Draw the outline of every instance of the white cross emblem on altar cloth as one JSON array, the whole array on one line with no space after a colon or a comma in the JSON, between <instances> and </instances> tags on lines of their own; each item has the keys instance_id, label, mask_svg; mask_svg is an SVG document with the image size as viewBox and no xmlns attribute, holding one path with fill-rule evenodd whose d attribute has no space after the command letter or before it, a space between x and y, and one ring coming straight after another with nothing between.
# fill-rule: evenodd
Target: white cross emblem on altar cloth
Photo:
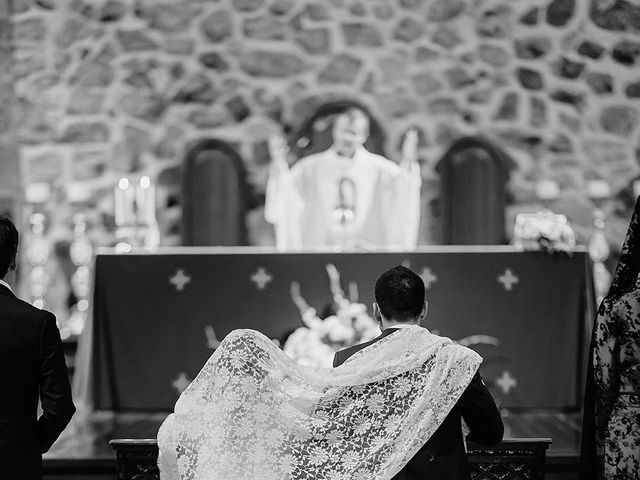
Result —
<instances>
[{"instance_id":1,"label":"white cross emblem on altar cloth","mask_svg":"<svg viewBox=\"0 0 640 480\"><path fill-rule=\"evenodd\" d=\"M261 291L265 289L269 283L273 280L273 275L267 271L264 267L259 267L258 270L251 275L250 280L256 285L257 289Z\"/></svg>"},{"instance_id":2,"label":"white cross emblem on altar cloth","mask_svg":"<svg viewBox=\"0 0 640 480\"><path fill-rule=\"evenodd\" d=\"M423 267L419 276L420 276L424 283L426 289L430 289L432 285L437 282L438 278L432 270L427 266Z\"/></svg>"},{"instance_id":3,"label":"white cross emblem on altar cloth","mask_svg":"<svg viewBox=\"0 0 640 480\"><path fill-rule=\"evenodd\" d=\"M190 385L191 381L187 376L185 372L180 372L180 373L177 378L173 380L172 385L173 388L180 394Z\"/></svg>"},{"instance_id":4,"label":"white cross emblem on altar cloth","mask_svg":"<svg viewBox=\"0 0 640 480\"><path fill-rule=\"evenodd\" d=\"M191 277L185 274L184 269L178 269L173 276L169 277L169 282L175 287L177 291L181 292L184 291L186 285L191 282Z\"/></svg>"},{"instance_id":5,"label":"white cross emblem on altar cloth","mask_svg":"<svg viewBox=\"0 0 640 480\"><path fill-rule=\"evenodd\" d=\"M497 277L498 280L503 286L506 291L512 291L515 285L519 283L519 277L515 275L511 269L507 268L503 274Z\"/></svg>"},{"instance_id":6,"label":"white cross emblem on altar cloth","mask_svg":"<svg viewBox=\"0 0 640 480\"><path fill-rule=\"evenodd\" d=\"M496 381L496 383L501 389L504 394L508 394L512 388L516 387L518 383L516 379L507 371L503 371L502 375Z\"/></svg>"}]
</instances>

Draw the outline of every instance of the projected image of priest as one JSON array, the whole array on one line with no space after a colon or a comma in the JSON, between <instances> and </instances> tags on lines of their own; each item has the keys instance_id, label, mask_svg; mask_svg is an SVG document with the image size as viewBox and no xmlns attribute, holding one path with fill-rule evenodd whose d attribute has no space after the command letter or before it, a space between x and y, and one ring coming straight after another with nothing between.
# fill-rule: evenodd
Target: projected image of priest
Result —
<instances>
[{"instance_id":1,"label":"projected image of priest","mask_svg":"<svg viewBox=\"0 0 640 480\"><path fill-rule=\"evenodd\" d=\"M417 157L417 132L410 130L404 138L400 165L370 151L363 146L369 134L369 117L361 109L351 108L336 116L332 131L333 145L327 150L302 158L290 168L286 159L287 148L284 140L276 137L270 140L271 164L267 190L265 215L267 220L275 226L277 247L281 250L298 250L304 248L346 246L369 248L384 247L407 249L416 246L419 226L421 177Z\"/></svg>"}]
</instances>

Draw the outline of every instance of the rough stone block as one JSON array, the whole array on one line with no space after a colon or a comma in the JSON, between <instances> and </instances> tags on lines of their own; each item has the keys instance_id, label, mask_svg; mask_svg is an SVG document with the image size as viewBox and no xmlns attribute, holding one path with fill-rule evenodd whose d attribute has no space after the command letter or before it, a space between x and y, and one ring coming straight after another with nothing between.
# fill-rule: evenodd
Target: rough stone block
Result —
<instances>
[{"instance_id":1,"label":"rough stone block","mask_svg":"<svg viewBox=\"0 0 640 480\"><path fill-rule=\"evenodd\" d=\"M595 25L606 30L613 31L640 30L640 5L624 0L608 0L605 2L597 0L591 0L589 11L590 18Z\"/></svg>"},{"instance_id":2,"label":"rough stone block","mask_svg":"<svg viewBox=\"0 0 640 480\"><path fill-rule=\"evenodd\" d=\"M631 134L638 124L638 112L636 108L624 105L617 105L613 106L605 107L600 114L600 124L603 130L606 132L626 137Z\"/></svg>"},{"instance_id":3,"label":"rough stone block","mask_svg":"<svg viewBox=\"0 0 640 480\"><path fill-rule=\"evenodd\" d=\"M225 58L221 54L217 52L206 52L201 54L198 58L201 64L207 68L215 71L221 73L228 71L230 68L229 64Z\"/></svg>"},{"instance_id":4,"label":"rough stone block","mask_svg":"<svg viewBox=\"0 0 640 480\"><path fill-rule=\"evenodd\" d=\"M219 93L213 84L213 83L205 74L196 74L188 78L184 84L178 90L174 97L174 101L181 103L198 103L209 104L213 102L219 97Z\"/></svg>"},{"instance_id":5,"label":"rough stone block","mask_svg":"<svg viewBox=\"0 0 640 480\"><path fill-rule=\"evenodd\" d=\"M561 57L554 65L554 69L556 74L561 77L571 79L575 79L579 77L584 69L586 63L582 62L574 61L570 59L565 57Z\"/></svg>"},{"instance_id":6,"label":"rough stone block","mask_svg":"<svg viewBox=\"0 0 640 480\"><path fill-rule=\"evenodd\" d=\"M298 31L295 35L295 41L306 53L315 55L318 54L327 54L330 50L330 41L328 28L320 27L318 28L309 28Z\"/></svg>"},{"instance_id":7,"label":"rough stone block","mask_svg":"<svg viewBox=\"0 0 640 480\"><path fill-rule=\"evenodd\" d=\"M508 4L502 4L481 13L476 25L476 30L479 36L490 38L503 38L508 36L510 32L512 9Z\"/></svg>"},{"instance_id":8,"label":"rough stone block","mask_svg":"<svg viewBox=\"0 0 640 480\"><path fill-rule=\"evenodd\" d=\"M520 18L519 22L524 25L531 26L537 25L539 20L539 16L540 8L538 7L533 7L526 11Z\"/></svg>"},{"instance_id":9,"label":"rough stone block","mask_svg":"<svg viewBox=\"0 0 640 480\"><path fill-rule=\"evenodd\" d=\"M288 52L280 52L264 50L250 50L242 54L240 58L240 65L243 70L250 75L258 77L284 78L298 74L306 70L307 64L301 57L296 54Z\"/></svg>"},{"instance_id":10,"label":"rough stone block","mask_svg":"<svg viewBox=\"0 0 640 480\"><path fill-rule=\"evenodd\" d=\"M574 14L575 10L575 0L552 0L547 8L546 16L546 20L549 25L560 27L565 25L570 21Z\"/></svg>"},{"instance_id":11,"label":"rough stone block","mask_svg":"<svg viewBox=\"0 0 640 480\"><path fill-rule=\"evenodd\" d=\"M134 94L124 94L118 104L122 110L131 116L145 120L151 123L157 122L163 115L167 107L167 103L161 95L150 93L144 93L138 92Z\"/></svg>"},{"instance_id":12,"label":"rough stone block","mask_svg":"<svg viewBox=\"0 0 640 480\"><path fill-rule=\"evenodd\" d=\"M553 100L557 102L567 104L572 106L578 110L582 110L584 106L586 98L584 93L580 92L571 91L563 89L558 89L551 92L550 97Z\"/></svg>"},{"instance_id":13,"label":"rough stone block","mask_svg":"<svg viewBox=\"0 0 640 480\"><path fill-rule=\"evenodd\" d=\"M604 51L604 47L597 43L588 40L584 40L578 47L577 52L581 55L594 59L599 59L602 55Z\"/></svg>"},{"instance_id":14,"label":"rough stone block","mask_svg":"<svg viewBox=\"0 0 640 480\"><path fill-rule=\"evenodd\" d=\"M345 39L345 43L349 46L380 47L383 43L381 34L375 26L364 23L346 23L342 25L342 31Z\"/></svg>"},{"instance_id":15,"label":"rough stone block","mask_svg":"<svg viewBox=\"0 0 640 480\"><path fill-rule=\"evenodd\" d=\"M147 20L150 28L158 30L165 33L178 32L183 32L188 30L194 16L194 12L190 7L188 2L178 3L161 3L148 5L143 11L141 17Z\"/></svg>"},{"instance_id":16,"label":"rough stone block","mask_svg":"<svg viewBox=\"0 0 640 480\"><path fill-rule=\"evenodd\" d=\"M530 96L530 115L529 124L534 127L539 128L546 126L547 122L547 105L543 99L535 96Z\"/></svg>"},{"instance_id":17,"label":"rough stone block","mask_svg":"<svg viewBox=\"0 0 640 480\"><path fill-rule=\"evenodd\" d=\"M465 9L467 3L463 0L435 0L429 5L427 13L427 20L435 22L443 22L452 20L460 16Z\"/></svg>"},{"instance_id":18,"label":"rough stone block","mask_svg":"<svg viewBox=\"0 0 640 480\"><path fill-rule=\"evenodd\" d=\"M428 72L419 72L411 76L411 79L414 89L418 95L423 96L428 96L441 90L444 86L442 81L441 81L432 74Z\"/></svg>"},{"instance_id":19,"label":"rough stone block","mask_svg":"<svg viewBox=\"0 0 640 480\"><path fill-rule=\"evenodd\" d=\"M610 74L594 72L589 72L586 76L586 82L596 94L608 94L613 92L613 78Z\"/></svg>"},{"instance_id":20,"label":"rough stone block","mask_svg":"<svg viewBox=\"0 0 640 480\"><path fill-rule=\"evenodd\" d=\"M375 17L381 20L387 20L393 18L394 14L394 10L390 5L386 3L378 4L373 6L373 13Z\"/></svg>"},{"instance_id":21,"label":"rough stone block","mask_svg":"<svg viewBox=\"0 0 640 480\"><path fill-rule=\"evenodd\" d=\"M393 38L400 41L407 43L413 42L422 36L425 30L422 22L420 22L413 18L407 17L401 19L393 30Z\"/></svg>"},{"instance_id":22,"label":"rough stone block","mask_svg":"<svg viewBox=\"0 0 640 480\"><path fill-rule=\"evenodd\" d=\"M125 52L132 52L156 50L158 49L157 43L148 35L142 30L125 30L121 29L117 31L116 35Z\"/></svg>"},{"instance_id":23,"label":"rough stone block","mask_svg":"<svg viewBox=\"0 0 640 480\"><path fill-rule=\"evenodd\" d=\"M488 64L493 66L500 67L505 66L509 61L510 56L508 51L504 47L497 45L486 44L482 44L478 46L478 55L481 60Z\"/></svg>"},{"instance_id":24,"label":"rough stone block","mask_svg":"<svg viewBox=\"0 0 640 480\"><path fill-rule=\"evenodd\" d=\"M451 49L456 46L462 43L460 36L454 26L442 25L436 29L431 38L434 43L439 45L447 49Z\"/></svg>"},{"instance_id":25,"label":"rough stone block","mask_svg":"<svg viewBox=\"0 0 640 480\"><path fill-rule=\"evenodd\" d=\"M76 123L68 125L62 134L61 141L65 143L101 143L109 141L110 137L110 130L107 124L102 122L85 122L81 123Z\"/></svg>"},{"instance_id":26,"label":"rough stone block","mask_svg":"<svg viewBox=\"0 0 640 480\"><path fill-rule=\"evenodd\" d=\"M455 90L467 87L476 83L476 79L470 74L461 66L456 66L445 70L444 74L448 81L451 88Z\"/></svg>"},{"instance_id":27,"label":"rough stone block","mask_svg":"<svg viewBox=\"0 0 640 480\"><path fill-rule=\"evenodd\" d=\"M529 90L540 90L544 88L544 80L542 74L536 70L524 67L517 68L517 77L521 85L525 88Z\"/></svg>"},{"instance_id":28,"label":"rough stone block","mask_svg":"<svg viewBox=\"0 0 640 480\"><path fill-rule=\"evenodd\" d=\"M625 88L625 92L627 97L632 98L640 98L640 81L639 81L628 84Z\"/></svg>"},{"instance_id":29,"label":"rough stone block","mask_svg":"<svg viewBox=\"0 0 640 480\"><path fill-rule=\"evenodd\" d=\"M105 22L116 22L120 20L126 13L126 7L121 1L115 0L108 0L102 7L98 17L100 21Z\"/></svg>"},{"instance_id":30,"label":"rough stone block","mask_svg":"<svg viewBox=\"0 0 640 480\"><path fill-rule=\"evenodd\" d=\"M194 40L187 38L171 37L167 37L165 41L165 52L176 55L187 56L192 55L195 49L195 44Z\"/></svg>"},{"instance_id":31,"label":"rough stone block","mask_svg":"<svg viewBox=\"0 0 640 480\"><path fill-rule=\"evenodd\" d=\"M548 53L551 47L551 40L544 36L532 36L534 37L520 38L515 40L514 45L516 56L521 59L537 59L542 57Z\"/></svg>"},{"instance_id":32,"label":"rough stone block","mask_svg":"<svg viewBox=\"0 0 640 480\"><path fill-rule=\"evenodd\" d=\"M84 87L105 87L111 84L115 77L115 73L111 65L108 63L100 61L90 61L79 66L72 78L72 82Z\"/></svg>"},{"instance_id":33,"label":"rough stone block","mask_svg":"<svg viewBox=\"0 0 640 480\"><path fill-rule=\"evenodd\" d=\"M520 98L516 92L507 92L503 97L502 101L496 113L493 118L497 120L516 120L518 117L519 106L519 102Z\"/></svg>"},{"instance_id":34,"label":"rough stone block","mask_svg":"<svg viewBox=\"0 0 640 480\"><path fill-rule=\"evenodd\" d=\"M614 60L619 63L626 66L631 66L635 64L640 54L640 42L624 40L617 43L613 48L611 55Z\"/></svg>"},{"instance_id":35,"label":"rough stone block","mask_svg":"<svg viewBox=\"0 0 640 480\"><path fill-rule=\"evenodd\" d=\"M235 10L241 12L252 12L257 10L263 6L265 0L233 0L232 3Z\"/></svg>"},{"instance_id":36,"label":"rough stone block","mask_svg":"<svg viewBox=\"0 0 640 480\"><path fill-rule=\"evenodd\" d=\"M246 19L243 24L243 33L247 38L261 40L284 40L287 36L287 24L283 21L276 18L266 16Z\"/></svg>"},{"instance_id":37,"label":"rough stone block","mask_svg":"<svg viewBox=\"0 0 640 480\"><path fill-rule=\"evenodd\" d=\"M237 122L241 122L245 119L251 115L251 111L249 107L242 96L237 95L225 102L225 106L230 113L232 118Z\"/></svg>"},{"instance_id":38,"label":"rough stone block","mask_svg":"<svg viewBox=\"0 0 640 480\"><path fill-rule=\"evenodd\" d=\"M305 8L304 12L310 20L317 21L322 21L329 20L331 17L329 10L326 8L325 4L317 2L307 4Z\"/></svg>"},{"instance_id":39,"label":"rough stone block","mask_svg":"<svg viewBox=\"0 0 640 480\"><path fill-rule=\"evenodd\" d=\"M213 12L204 19L200 25L200 28L205 38L212 42L216 43L221 42L232 36L233 21L230 13L226 10L218 10Z\"/></svg>"},{"instance_id":40,"label":"rough stone block","mask_svg":"<svg viewBox=\"0 0 640 480\"><path fill-rule=\"evenodd\" d=\"M362 59L346 54L339 54L331 59L325 67L320 73L318 79L319 83L323 84L332 83L340 83L353 84L362 67L363 63Z\"/></svg>"}]
</instances>

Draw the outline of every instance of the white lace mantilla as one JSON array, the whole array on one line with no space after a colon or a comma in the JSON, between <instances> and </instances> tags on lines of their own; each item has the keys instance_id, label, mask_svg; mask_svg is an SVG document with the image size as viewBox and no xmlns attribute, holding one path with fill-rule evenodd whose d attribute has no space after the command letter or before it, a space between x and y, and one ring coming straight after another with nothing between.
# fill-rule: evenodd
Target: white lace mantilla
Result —
<instances>
[{"instance_id":1,"label":"white lace mantilla","mask_svg":"<svg viewBox=\"0 0 640 480\"><path fill-rule=\"evenodd\" d=\"M454 344L450 339L434 335L421 327L399 330L355 354L338 368L328 369L297 365L266 337L254 330L236 330L229 334L176 403L175 412L166 419L158 434L160 451L159 462L162 480L387 480L402 468L437 429L470 382L482 359L470 349Z\"/></svg>"}]
</instances>

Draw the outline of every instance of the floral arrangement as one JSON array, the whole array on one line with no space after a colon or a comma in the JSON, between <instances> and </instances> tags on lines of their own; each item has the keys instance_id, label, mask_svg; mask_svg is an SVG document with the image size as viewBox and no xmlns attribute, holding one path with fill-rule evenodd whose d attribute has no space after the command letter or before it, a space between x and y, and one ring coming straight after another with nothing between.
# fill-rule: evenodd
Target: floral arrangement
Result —
<instances>
[{"instance_id":1,"label":"floral arrangement","mask_svg":"<svg viewBox=\"0 0 640 480\"><path fill-rule=\"evenodd\" d=\"M291 295L294 302L299 309L304 326L297 329L289 336L283 347L284 352L299 364L311 366L328 368L332 367L334 354L338 351L347 347L373 339L381 333L376 321L368 315L366 305L357 302L354 294L347 298L341 288L339 272L334 265L330 264L326 268L330 279L330 287L336 312L323 320L319 317L315 308L309 306L301 294L300 285L294 281L291 286Z\"/></svg>"},{"instance_id":2,"label":"floral arrangement","mask_svg":"<svg viewBox=\"0 0 640 480\"><path fill-rule=\"evenodd\" d=\"M576 236L565 215L556 214L549 210L545 210L532 214L517 214L515 223L513 244L518 248L525 250L537 250L551 252L563 252L570 253L575 249L576 243Z\"/></svg>"}]
</instances>

